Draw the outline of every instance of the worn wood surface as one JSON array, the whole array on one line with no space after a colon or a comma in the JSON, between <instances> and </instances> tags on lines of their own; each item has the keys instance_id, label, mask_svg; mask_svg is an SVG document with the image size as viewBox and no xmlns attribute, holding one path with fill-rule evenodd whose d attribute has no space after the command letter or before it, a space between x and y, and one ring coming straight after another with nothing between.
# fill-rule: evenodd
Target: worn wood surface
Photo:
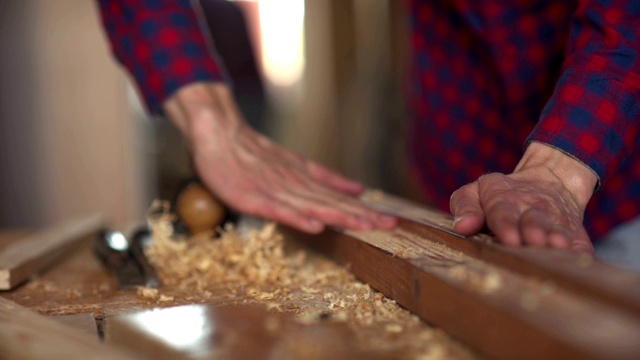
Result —
<instances>
[{"instance_id":1,"label":"worn wood surface","mask_svg":"<svg viewBox=\"0 0 640 360\"><path fill-rule=\"evenodd\" d=\"M299 236L300 240L321 251L338 261L348 265L355 275L424 319L438 326L491 357L505 359L561 359L572 358L595 359L634 359L640 352L640 320L631 313L562 289L555 283L522 276L518 273L479 261L461 252L407 231L400 227L390 232L354 232L344 233L329 231L315 238ZM289 236L296 236L292 230Z\"/></svg>"},{"instance_id":2,"label":"worn wood surface","mask_svg":"<svg viewBox=\"0 0 640 360\"><path fill-rule=\"evenodd\" d=\"M403 306L491 357L507 359L514 358L538 358L633 359L640 353L640 320L634 308L638 300L637 290L626 288L638 283L638 275L586 258L566 252L527 248L510 248L495 243L486 235L466 239L452 233L450 217L434 210L421 207L379 193L365 200L378 208L402 217L397 229L386 232L342 232L330 230L315 238L289 229L287 234L349 266L354 274Z\"/></svg>"},{"instance_id":3,"label":"worn wood surface","mask_svg":"<svg viewBox=\"0 0 640 360\"><path fill-rule=\"evenodd\" d=\"M99 343L96 337L61 324L53 320L37 314L8 300L0 298L0 358L33 360L48 359L116 359L121 360L138 358L126 352L113 347L107 347Z\"/></svg>"},{"instance_id":4,"label":"worn wood surface","mask_svg":"<svg viewBox=\"0 0 640 360\"><path fill-rule=\"evenodd\" d=\"M0 290L7 290L13 288L52 264L63 255L77 247L81 243L97 233L103 226L103 218L99 215L96 215L69 221L45 230L35 232L23 237L6 237L0 249Z\"/></svg>"},{"instance_id":5,"label":"worn wood surface","mask_svg":"<svg viewBox=\"0 0 640 360\"><path fill-rule=\"evenodd\" d=\"M0 296L45 315L91 314L98 319L103 319L105 309L110 309L112 314L123 312L126 313L144 310L155 307L165 307L203 302L201 298L187 290L161 286L161 292L172 299L168 301L162 301L158 298L148 298L140 295L134 290L124 290L120 289L114 275L107 271L93 253L90 244L86 243L81 245L79 249L54 268L37 278L9 292L0 292ZM216 303L226 303L244 300L228 292L223 283L217 288L213 288L209 290L211 294L209 301Z\"/></svg>"},{"instance_id":6,"label":"worn wood surface","mask_svg":"<svg viewBox=\"0 0 640 360\"><path fill-rule=\"evenodd\" d=\"M640 316L640 274L595 260L590 256L584 255L578 256L566 251L525 247L508 247L493 242L490 236L483 234L465 238L453 232L452 217L437 210L421 206L406 200L378 192L367 192L363 198L364 202L375 208L394 214L402 218L399 227L429 239L443 244L476 258L514 271L526 276L533 276L539 279L552 281L565 289L575 293L609 303L613 306L623 308ZM441 231L435 230L433 226L438 227Z\"/></svg>"}]
</instances>

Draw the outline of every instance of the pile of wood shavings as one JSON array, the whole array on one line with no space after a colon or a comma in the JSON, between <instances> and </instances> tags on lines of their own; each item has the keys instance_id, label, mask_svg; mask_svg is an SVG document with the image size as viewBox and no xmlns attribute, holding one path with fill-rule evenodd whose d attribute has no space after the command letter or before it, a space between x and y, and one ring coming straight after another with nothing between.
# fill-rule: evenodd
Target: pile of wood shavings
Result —
<instances>
[{"instance_id":1,"label":"pile of wood shavings","mask_svg":"<svg viewBox=\"0 0 640 360\"><path fill-rule=\"evenodd\" d=\"M357 346L367 350L392 351L401 351L404 358L427 359L450 358L474 358L475 356L440 330L432 328L385 296L357 280L345 269L322 257L299 250L292 252L285 251L285 239L276 229L276 224L270 223L241 237L233 226L227 225L218 238L212 233L200 234L189 239L177 237L173 232L172 222L174 218L166 202L156 202L152 207L148 219L154 238L153 244L145 250L149 259L158 272L165 289L180 289L191 294L192 299L204 302L220 289L220 283L238 303L262 303L271 311L294 313L299 322L310 325L321 321L336 321L346 323L354 332L358 340ZM152 294L142 288L139 294L146 297L169 297L161 292Z\"/></svg>"}]
</instances>

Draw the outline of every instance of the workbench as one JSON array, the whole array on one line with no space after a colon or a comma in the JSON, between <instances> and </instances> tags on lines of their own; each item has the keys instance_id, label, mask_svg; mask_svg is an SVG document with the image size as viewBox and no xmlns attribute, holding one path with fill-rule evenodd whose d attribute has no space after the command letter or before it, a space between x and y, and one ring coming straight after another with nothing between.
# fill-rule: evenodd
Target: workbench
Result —
<instances>
[{"instance_id":1,"label":"workbench","mask_svg":"<svg viewBox=\"0 0 640 360\"><path fill-rule=\"evenodd\" d=\"M0 296L37 313L69 323L82 323L83 331L101 335L108 349L124 349L134 358L161 358L157 344L143 332L134 329L132 316L154 308L194 310L187 305L202 304L222 332L209 339L222 345L207 355L222 358L262 358L278 354L296 358L458 358L635 359L640 353L640 274L618 269L590 258L556 250L506 247L496 243L486 234L463 239L450 231L450 218L439 212L387 196L378 195L365 200L372 206L400 216L399 227L390 231L353 232L330 230L313 237L282 227L285 239L307 255L296 264L315 264L317 271L332 274L327 281L314 283L314 288L280 279L279 286L257 285L241 286L224 278L209 278L200 285L177 286L178 282L163 284L157 292L121 290L113 277L93 255L87 242L40 276L11 291L0 292ZM243 340L227 342L234 336ZM362 283L352 278L349 272L355 275ZM363 315L368 311L378 315Z\"/></svg>"},{"instance_id":2,"label":"workbench","mask_svg":"<svg viewBox=\"0 0 640 360\"><path fill-rule=\"evenodd\" d=\"M111 319L158 308L172 309L197 304L217 312L215 316L216 325L230 333L239 333L248 338L240 349L236 346L219 346L217 358L266 358L265 348L271 348L270 352L285 352L289 358L330 358L409 359L425 355L435 358L475 359L478 354L440 330L429 325L364 284L348 278L349 287L328 283L316 286L313 290L292 286L283 290L265 286L242 289L224 279L207 282L206 291L199 291L193 288L162 284L157 293L150 289L151 296L146 291L124 290L120 288L113 274L108 271L93 253L90 241L86 241L40 275L10 291L0 292L0 297L100 339L109 346L120 348L122 344L138 349L130 353L141 358L161 358L155 345L145 346L145 335L130 335L129 329L109 327ZM368 294L378 298L383 311L389 312L370 321L369 325L348 321L340 309L350 306L339 302L355 293ZM238 328L238 323L255 324L270 320L273 315L286 325L275 338L256 325L248 330L243 327ZM324 271L337 271L343 278L347 273L343 267L318 257L307 261L316 261ZM30 234L25 231L0 232L0 244ZM323 345L314 355L296 356L301 349ZM287 297L269 295L286 291ZM168 358L182 357L173 353ZM358 309L366 315L368 309ZM327 349L334 351L328 355ZM231 355L224 351L234 351Z\"/></svg>"}]
</instances>

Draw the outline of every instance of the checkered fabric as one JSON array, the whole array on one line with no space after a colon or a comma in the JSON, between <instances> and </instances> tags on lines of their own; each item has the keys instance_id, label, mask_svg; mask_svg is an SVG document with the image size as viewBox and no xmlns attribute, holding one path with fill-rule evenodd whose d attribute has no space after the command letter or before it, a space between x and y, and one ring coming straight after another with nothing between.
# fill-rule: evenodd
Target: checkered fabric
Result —
<instances>
[{"instance_id":1,"label":"checkered fabric","mask_svg":"<svg viewBox=\"0 0 640 360\"><path fill-rule=\"evenodd\" d=\"M227 77L208 38L207 31L201 31L201 21L190 0L98 0L103 20L113 52L119 61L124 64L135 79L148 108L153 113L160 113L163 102L182 86L194 82L225 81Z\"/></svg>"},{"instance_id":2,"label":"checkered fabric","mask_svg":"<svg viewBox=\"0 0 640 360\"><path fill-rule=\"evenodd\" d=\"M599 176L601 187L588 206L584 221L593 239L597 239L614 226L640 214L640 150L634 148L639 136L640 112L640 1L636 0L406 0L410 8L412 61L408 86L410 117L409 137L414 169L427 195L439 207L448 210L449 194L487 172L511 172L522 154L524 145L530 141L544 142L570 154L591 168ZM189 0L99 0L104 23L115 54L134 76L150 110L158 113L163 101L181 86L196 81L222 81L226 76L200 29L196 13Z\"/></svg>"},{"instance_id":3,"label":"checkered fabric","mask_svg":"<svg viewBox=\"0 0 640 360\"><path fill-rule=\"evenodd\" d=\"M411 116L410 147L415 171L428 196L441 208L448 209L449 194L487 172L512 172L523 152L523 145L531 141L544 142L570 154L591 168L598 176L602 185L589 204L585 218L586 226L593 239L597 239L614 226L640 214L640 155L634 147L639 138L640 112L640 0L564 1L542 0L468 0L442 1L410 0L413 56L409 86Z\"/></svg>"}]
</instances>

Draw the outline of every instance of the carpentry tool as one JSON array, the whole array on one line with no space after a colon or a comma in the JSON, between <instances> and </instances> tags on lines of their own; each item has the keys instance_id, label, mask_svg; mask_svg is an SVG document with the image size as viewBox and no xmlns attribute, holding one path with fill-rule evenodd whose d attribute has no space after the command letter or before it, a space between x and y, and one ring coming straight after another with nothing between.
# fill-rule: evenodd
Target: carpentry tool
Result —
<instances>
[{"instance_id":1,"label":"carpentry tool","mask_svg":"<svg viewBox=\"0 0 640 360\"><path fill-rule=\"evenodd\" d=\"M179 190L174 202L174 209L179 219L188 229L191 235L195 235L202 232L211 231L228 220L231 214L217 198L197 180L189 181Z\"/></svg>"},{"instance_id":2,"label":"carpentry tool","mask_svg":"<svg viewBox=\"0 0 640 360\"><path fill-rule=\"evenodd\" d=\"M27 279L50 265L66 253L78 247L78 245L98 232L103 225L104 221L102 215L94 215L83 218L71 220L52 227L15 240L0 249L0 290L10 290Z\"/></svg>"},{"instance_id":3,"label":"carpentry tool","mask_svg":"<svg viewBox=\"0 0 640 360\"><path fill-rule=\"evenodd\" d=\"M144 228L135 232L131 239L127 239L123 233L119 231L103 230L94 240L94 249L96 254L108 268L115 272L118 282L123 289L134 289L140 286L155 288L159 286L159 281L154 269L149 263L145 256L143 247L152 241L151 235L148 229Z\"/></svg>"}]
</instances>

